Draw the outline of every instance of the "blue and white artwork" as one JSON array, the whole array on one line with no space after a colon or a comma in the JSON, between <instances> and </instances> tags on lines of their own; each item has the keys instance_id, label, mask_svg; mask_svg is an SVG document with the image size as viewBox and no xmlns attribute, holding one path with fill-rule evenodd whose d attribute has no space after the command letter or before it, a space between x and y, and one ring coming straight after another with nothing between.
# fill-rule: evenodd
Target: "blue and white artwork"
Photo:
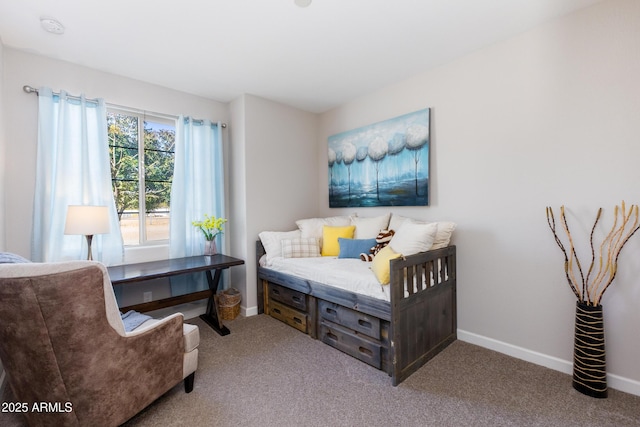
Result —
<instances>
[{"instance_id":1,"label":"blue and white artwork","mask_svg":"<svg viewBox=\"0 0 640 427\"><path fill-rule=\"evenodd\" d=\"M429 181L430 109L425 109L328 137L328 163L329 203L330 207L412 206L424 206L429 204Z\"/></svg>"}]
</instances>

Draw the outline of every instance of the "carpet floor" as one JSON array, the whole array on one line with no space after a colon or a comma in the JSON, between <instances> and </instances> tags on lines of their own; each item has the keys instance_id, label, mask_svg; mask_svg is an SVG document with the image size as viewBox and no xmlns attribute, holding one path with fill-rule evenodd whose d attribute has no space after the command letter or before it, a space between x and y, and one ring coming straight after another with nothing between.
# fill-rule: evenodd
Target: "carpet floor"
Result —
<instances>
[{"instance_id":1,"label":"carpet floor","mask_svg":"<svg viewBox=\"0 0 640 427\"><path fill-rule=\"evenodd\" d=\"M580 426L640 426L640 397L610 389L608 399L593 399L572 389L571 376L457 340L397 387L393 387L388 375L301 333L269 316L261 315L225 322L233 333L222 338L199 319L189 320L200 327L199 365L192 394L185 394L181 383L125 424L126 427L177 426ZM24 421L16 415L1 413L0 426L21 426ZM6 391L4 398L10 398L10 392Z\"/></svg>"}]
</instances>

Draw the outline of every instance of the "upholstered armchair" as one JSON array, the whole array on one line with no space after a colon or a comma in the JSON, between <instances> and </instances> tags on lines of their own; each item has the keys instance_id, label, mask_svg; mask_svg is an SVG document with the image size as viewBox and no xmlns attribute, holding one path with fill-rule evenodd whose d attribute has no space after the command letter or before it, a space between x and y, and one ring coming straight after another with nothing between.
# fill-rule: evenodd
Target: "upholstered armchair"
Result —
<instances>
[{"instance_id":1,"label":"upholstered armchair","mask_svg":"<svg viewBox=\"0 0 640 427\"><path fill-rule=\"evenodd\" d=\"M28 410L25 415L29 424L36 426L117 426L126 421L184 379L186 393L192 390L198 355L199 332L197 326L183 324L183 315L178 313L157 321L149 321L130 332L125 331L106 268L98 262L78 261L57 263L0 264L0 357L16 402L27 403ZM32 411L33 404L39 405L43 402L52 404L44 412Z\"/></svg>"}]
</instances>

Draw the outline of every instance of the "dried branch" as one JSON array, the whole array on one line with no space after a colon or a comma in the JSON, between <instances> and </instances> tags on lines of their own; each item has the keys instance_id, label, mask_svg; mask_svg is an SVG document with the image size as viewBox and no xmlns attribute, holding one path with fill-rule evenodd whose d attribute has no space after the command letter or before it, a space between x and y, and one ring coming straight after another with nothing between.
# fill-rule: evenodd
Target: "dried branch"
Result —
<instances>
[{"instance_id":1,"label":"dried branch","mask_svg":"<svg viewBox=\"0 0 640 427\"><path fill-rule=\"evenodd\" d=\"M602 208L599 209L590 234L590 245L592 258L586 277L583 276L583 272L566 219L564 206L561 206L561 222L570 244L568 252L557 235L555 220L552 209L547 206L547 221L557 243L564 255L565 261L565 273L571 289L579 300L589 305L596 306L600 304L603 295L612 283L617 273L618 258L622 249L629 240L640 228L640 208L636 205L632 205L627 212L624 200L621 207L615 205L614 214L614 222L611 228L600 244L598 252L598 269L594 279L590 281L596 262L596 254L594 240L595 230L602 214ZM574 260L582 281L582 287L578 288L574 267ZM618 213L620 213L620 223L619 225Z\"/></svg>"},{"instance_id":2,"label":"dried branch","mask_svg":"<svg viewBox=\"0 0 640 427\"><path fill-rule=\"evenodd\" d=\"M590 234L590 245L592 256L592 260L584 284L583 295L586 295L586 300L590 300L590 295L589 288L590 287L586 286L589 281L590 276L595 264L595 257L596 259L594 244L594 235L596 227L600 219L602 211L602 208L599 208Z\"/></svg>"},{"instance_id":3,"label":"dried branch","mask_svg":"<svg viewBox=\"0 0 640 427\"><path fill-rule=\"evenodd\" d=\"M574 244L573 239L566 220L565 210L564 206L561 206L561 218L563 227L566 233L570 243L569 271L571 276L574 287L578 288L577 284L578 282L575 276L573 265L573 260L575 259L576 264L578 271L580 275L582 287L583 290L586 286L585 280L579 259L576 253ZM584 299L584 292L579 292L581 301L585 300Z\"/></svg>"},{"instance_id":4,"label":"dried branch","mask_svg":"<svg viewBox=\"0 0 640 427\"><path fill-rule=\"evenodd\" d=\"M556 231L556 226L553 211L551 207L546 207L547 218L548 224L554 236L556 242L560 248L563 253L564 257L564 261L565 273L567 281L571 289L578 299L582 300L581 296L573 282L570 276L569 271L569 259L565 248Z\"/></svg>"},{"instance_id":5,"label":"dried branch","mask_svg":"<svg viewBox=\"0 0 640 427\"><path fill-rule=\"evenodd\" d=\"M615 278L617 271L618 258L622 249L629 239L640 229L639 220L639 207L636 205L632 205L626 218L623 225L620 229L620 235L621 237L632 214L635 217L634 222L624 238L620 240L617 246L616 246L612 255L611 271L609 279L601 291L597 295L594 301L594 305L599 305L604 294ZM623 216L624 214L624 201L623 203Z\"/></svg>"}]
</instances>

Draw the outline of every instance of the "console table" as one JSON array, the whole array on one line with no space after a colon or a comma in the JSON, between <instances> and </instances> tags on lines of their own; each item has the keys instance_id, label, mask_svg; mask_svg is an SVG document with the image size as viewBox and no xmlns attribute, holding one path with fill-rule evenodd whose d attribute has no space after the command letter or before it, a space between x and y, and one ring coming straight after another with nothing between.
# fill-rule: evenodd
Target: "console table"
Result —
<instances>
[{"instance_id":1,"label":"console table","mask_svg":"<svg viewBox=\"0 0 640 427\"><path fill-rule=\"evenodd\" d=\"M229 329L223 325L216 304L215 297L218 287L222 271L230 267L244 264L244 260L220 254L210 256L196 256L148 262L107 267L110 278L113 286L140 282L160 278L167 278L173 276L197 272L205 272L209 289L197 292L124 307L120 307L122 311L134 310L139 311L150 311L208 298L206 313L200 316L210 326L221 335L226 335L230 333Z\"/></svg>"}]
</instances>

